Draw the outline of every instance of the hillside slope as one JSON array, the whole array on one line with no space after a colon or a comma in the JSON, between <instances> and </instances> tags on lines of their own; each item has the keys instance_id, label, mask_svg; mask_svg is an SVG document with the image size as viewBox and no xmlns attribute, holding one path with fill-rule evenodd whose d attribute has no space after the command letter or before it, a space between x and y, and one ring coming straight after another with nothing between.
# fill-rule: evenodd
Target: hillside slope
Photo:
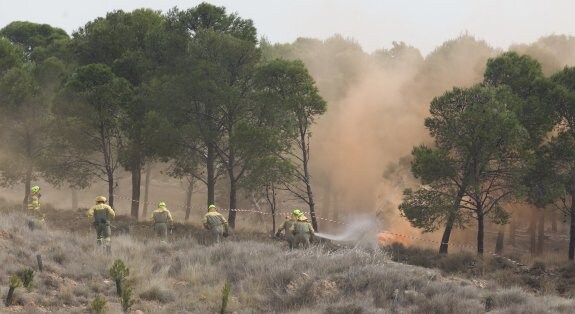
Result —
<instances>
[{"instance_id":1,"label":"hillside slope","mask_svg":"<svg viewBox=\"0 0 575 314\"><path fill-rule=\"evenodd\" d=\"M386 249L368 250L357 248L328 248L324 245L317 245L308 250L286 251L283 243L260 237L237 236L220 245L204 246L194 237L180 237L167 245L135 234L113 237L113 255L109 257L96 255L94 237L85 221L77 220L77 226L70 225L64 229L49 221L46 225L29 224L30 219L16 212L0 212L0 294L4 300L7 293L9 276L28 267L37 270L36 255L40 254L44 261L44 272L35 272L32 291L16 288L15 305L8 307L0 304L0 313L89 313L90 304L97 293L103 295L108 302L108 313L121 313L121 307L108 271L115 259L122 259L130 269L129 283L133 289L135 302L131 311L139 310L145 313L215 313L219 311L222 295L221 291L226 279L232 281L228 313L483 313L488 310L494 313L570 313L575 306L574 300L550 296L535 296L516 288L501 289L492 283L443 276L439 271L392 262Z\"/></svg>"}]
</instances>

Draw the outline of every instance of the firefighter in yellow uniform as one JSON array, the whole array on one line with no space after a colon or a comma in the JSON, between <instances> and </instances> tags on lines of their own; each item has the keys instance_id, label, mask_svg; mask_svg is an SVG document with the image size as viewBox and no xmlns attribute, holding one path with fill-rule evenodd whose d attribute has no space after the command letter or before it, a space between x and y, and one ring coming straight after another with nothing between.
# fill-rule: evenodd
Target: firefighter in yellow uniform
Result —
<instances>
[{"instance_id":1,"label":"firefighter in yellow uniform","mask_svg":"<svg viewBox=\"0 0 575 314\"><path fill-rule=\"evenodd\" d=\"M44 221L44 215L41 211L40 202L41 193L40 195L40 187L38 186L34 186L31 188L31 192L28 199L28 203L27 208L30 213L31 213L41 221Z\"/></svg>"},{"instance_id":2,"label":"firefighter in yellow uniform","mask_svg":"<svg viewBox=\"0 0 575 314\"><path fill-rule=\"evenodd\" d=\"M166 207L166 203L162 201L158 204L158 208L153 211L152 217L154 225L154 229L156 233L161 239L163 241L167 241L168 233L168 223L171 228L173 224L173 219L171 213Z\"/></svg>"},{"instance_id":3,"label":"firefighter in yellow uniform","mask_svg":"<svg viewBox=\"0 0 575 314\"><path fill-rule=\"evenodd\" d=\"M300 210L296 210L292 215L288 216L285 217L285 220L276 233L275 236L278 237L280 236L281 232L285 230L285 239L288 243L289 248L291 249L293 248L293 244L294 236L290 230L292 225L296 222L297 218L295 214L295 212Z\"/></svg>"},{"instance_id":4,"label":"firefighter in yellow uniform","mask_svg":"<svg viewBox=\"0 0 575 314\"><path fill-rule=\"evenodd\" d=\"M297 217L297 221L291 226L290 231L294 236L294 247L298 248L300 243L303 244L304 248L308 248L310 244L310 241L314 241L315 233L312 225L300 210L296 209L294 213Z\"/></svg>"},{"instance_id":5,"label":"firefighter in yellow uniform","mask_svg":"<svg viewBox=\"0 0 575 314\"><path fill-rule=\"evenodd\" d=\"M228 223L226 219L218 212L216 206L212 204L208 208L208 212L204 215L203 220L203 227L209 231L209 235L210 243L220 243L224 237L228 237Z\"/></svg>"},{"instance_id":6,"label":"firefighter in yellow uniform","mask_svg":"<svg viewBox=\"0 0 575 314\"><path fill-rule=\"evenodd\" d=\"M89 218L93 218L93 223L96 229L97 239L97 243L100 248L104 243L104 248L107 255L111 255L111 228L110 223L115 217L115 212L110 206L106 204L107 199L103 196L98 196L96 199L96 205L92 207L88 210L87 215Z\"/></svg>"}]
</instances>

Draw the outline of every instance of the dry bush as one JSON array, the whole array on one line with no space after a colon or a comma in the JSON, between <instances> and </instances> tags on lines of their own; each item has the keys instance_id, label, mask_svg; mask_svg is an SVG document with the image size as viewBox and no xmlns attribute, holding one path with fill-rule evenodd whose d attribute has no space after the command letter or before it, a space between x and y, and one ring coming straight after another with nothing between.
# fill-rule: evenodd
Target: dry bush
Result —
<instances>
[{"instance_id":1,"label":"dry bush","mask_svg":"<svg viewBox=\"0 0 575 314\"><path fill-rule=\"evenodd\" d=\"M156 301L162 303L168 303L174 301L175 299L174 293L169 288L161 287L160 288L157 284L145 289L145 290L139 294L140 298L145 300L152 301Z\"/></svg>"}]
</instances>

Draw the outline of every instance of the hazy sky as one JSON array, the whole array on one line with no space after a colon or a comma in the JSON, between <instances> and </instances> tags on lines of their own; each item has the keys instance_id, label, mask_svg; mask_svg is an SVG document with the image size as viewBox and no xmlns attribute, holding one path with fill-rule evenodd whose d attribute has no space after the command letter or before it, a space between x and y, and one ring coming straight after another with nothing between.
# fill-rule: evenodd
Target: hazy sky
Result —
<instances>
[{"instance_id":1,"label":"hazy sky","mask_svg":"<svg viewBox=\"0 0 575 314\"><path fill-rule=\"evenodd\" d=\"M573 35L575 31L575 20L573 16L575 1L564 0L346 0L213 0L208 2L227 7L229 12L237 12L241 17L253 19L260 35L264 35L272 42L291 42L298 37L314 37L324 39L336 33L356 40L368 51L391 46L392 41L403 41L420 49L423 53L427 53L443 42L466 32L486 41L495 47L506 48L511 44L532 42L542 36L552 34L564 34ZM26 20L39 23L46 23L62 28L70 33L87 22L112 10L120 9L128 11L143 7L165 11L175 6L185 10L202 2L193 0L0 0L0 28L15 20Z\"/></svg>"}]
</instances>

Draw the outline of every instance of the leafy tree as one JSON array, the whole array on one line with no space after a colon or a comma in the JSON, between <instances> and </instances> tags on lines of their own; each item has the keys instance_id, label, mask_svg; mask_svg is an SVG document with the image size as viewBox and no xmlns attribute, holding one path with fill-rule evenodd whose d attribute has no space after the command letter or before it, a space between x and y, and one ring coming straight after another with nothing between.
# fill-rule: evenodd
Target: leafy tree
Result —
<instances>
[{"instance_id":1,"label":"leafy tree","mask_svg":"<svg viewBox=\"0 0 575 314\"><path fill-rule=\"evenodd\" d=\"M528 135L513 112L507 109L507 105L519 101L507 88L493 88L478 86L469 89L455 89L434 100L431 105L431 117L426 119L425 124L434 138L439 157L435 162L427 164L423 170L432 174L430 177L439 183L438 178L448 178L450 182L448 186L431 187L435 193L417 193L412 195L431 196L445 194L448 199L455 199L455 205L445 207L456 213L461 210L470 218L475 219L478 223L477 246L478 254L483 254L484 222L487 216L497 223L505 222L508 215L500 205L503 200L510 197L516 187L519 168L520 154ZM418 222L419 211L407 211L402 212L410 221ZM426 211L438 208L430 205L421 209ZM415 202L408 199L411 203L426 204L425 200ZM442 218L446 215L436 215L436 217ZM455 215L448 211L448 216ZM434 216L425 213L429 218ZM431 200L438 200L434 196Z\"/></svg>"},{"instance_id":2,"label":"leafy tree","mask_svg":"<svg viewBox=\"0 0 575 314\"><path fill-rule=\"evenodd\" d=\"M447 254L449 241L453 227L462 227L470 220L460 210L460 204L470 183L469 167L470 161L466 159L460 160L451 158L448 150L438 148L434 149L422 145L413 149L412 154L413 158L411 171L415 177L420 179L426 186L414 191L408 188L404 192L404 200L399 207L401 214L409 220L414 227L423 229L424 233L438 230L441 226L445 226L439 250L440 254Z\"/></svg>"},{"instance_id":3,"label":"leafy tree","mask_svg":"<svg viewBox=\"0 0 575 314\"><path fill-rule=\"evenodd\" d=\"M0 110L2 114L0 123L2 140L0 145L4 151L0 165L4 185L11 185L19 182L24 183L25 188L24 207L27 201L32 180L36 179L41 173L51 166L49 162L50 132L52 125L52 117L50 113L50 106L54 91L58 86L61 76L65 71L65 66L58 58L45 54L44 58L33 61L29 60L31 53L50 44L50 40L39 40L61 32L57 29L47 28L46 33L36 34L32 31L19 31L23 28L37 29L40 25L26 22L14 22L0 30L0 34L11 40L0 39L0 95ZM27 42L34 42L35 46L20 48ZM67 36L64 32L61 41L67 40Z\"/></svg>"},{"instance_id":4,"label":"leafy tree","mask_svg":"<svg viewBox=\"0 0 575 314\"><path fill-rule=\"evenodd\" d=\"M237 151L239 137L234 134L238 125L249 123L251 107L250 96L253 91L250 81L260 56L257 44L255 28L252 21L242 19L234 14L227 14L224 8L203 3L187 11L171 11L173 23L185 28L191 35L190 56L202 71L191 71L190 74L197 80L207 83L207 88L189 98L193 101L182 104L182 110L188 114L198 129L205 151L201 154L206 156L208 192L208 203L213 203L215 196L216 158L219 158L229 178L230 188L229 208L237 208L237 184L245 172L244 160ZM236 212L230 211L228 219L230 226L234 227Z\"/></svg>"},{"instance_id":5,"label":"leafy tree","mask_svg":"<svg viewBox=\"0 0 575 314\"><path fill-rule=\"evenodd\" d=\"M558 118L555 112L554 96L556 85L544 76L540 65L537 61L526 55L520 55L514 52L510 52L488 60L483 82L489 86L508 86L511 90L521 101L509 104L509 109L515 112L522 125L526 128L530 135L525 154L522 158L526 161L521 180L527 201L542 211L557 198L561 191L560 187L553 178L553 172L548 159L548 148L543 144L557 122ZM535 227L529 229L532 233L532 239L535 239ZM535 241L532 241L532 252L536 253ZM535 212L531 221L535 224ZM544 212L539 215L544 218ZM540 230L544 230L541 225Z\"/></svg>"},{"instance_id":6,"label":"leafy tree","mask_svg":"<svg viewBox=\"0 0 575 314\"><path fill-rule=\"evenodd\" d=\"M55 56L61 59L67 59L67 45L69 41L69 35L62 29L53 27L47 24L40 24L24 21L14 21L3 28L0 32L0 36L4 36L12 42L21 46L26 53L26 57L33 61L40 62L50 57Z\"/></svg>"},{"instance_id":7,"label":"leafy tree","mask_svg":"<svg viewBox=\"0 0 575 314\"><path fill-rule=\"evenodd\" d=\"M267 95L266 101L274 105L270 107L278 110L286 116L281 126L284 132L281 136L285 139L289 140L291 149L280 157L295 165L294 172L297 179L293 184L287 184L285 187L298 198L303 201L309 206L313 227L318 230L314 200L309 169L310 157L310 148L309 143L311 135L311 128L316 118L326 112L326 104L319 94L314 82L301 61L290 61L278 59L270 62L262 67L258 79L261 87Z\"/></svg>"},{"instance_id":8,"label":"leafy tree","mask_svg":"<svg viewBox=\"0 0 575 314\"><path fill-rule=\"evenodd\" d=\"M24 61L23 52L20 48L10 41L4 37L0 37L0 75L2 75L11 68L16 66L20 64Z\"/></svg>"},{"instance_id":9,"label":"leafy tree","mask_svg":"<svg viewBox=\"0 0 575 314\"><path fill-rule=\"evenodd\" d=\"M109 67L103 64L92 64L79 67L67 81L56 102L53 111L60 122L59 127L54 131L54 135L58 140L55 148L58 153L60 166L64 170L69 171L72 178L82 179L97 178L108 183L109 202L112 207L114 203L115 175L119 165L118 154L122 145L122 136L120 128L120 124L124 114L123 109L133 98L133 89L128 81L115 75ZM82 186L82 181L76 184Z\"/></svg>"},{"instance_id":10,"label":"leafy tree","mask_svg":"<svg viewBox=\"0 0 575 314\"><path fill-rule=\"evenodd\" d=\"M575 68L567 67L552 76L551 80L560 86L554 91L555 106L556 112L560 119L556 129L557 133L549 142L547 146L549 150L546 160L551 163L553 171L550 176L562 184L565 194L556 201L556 205L565 215L570 216L570 240L568 252L568 256L569 260L574 260L575 256L575 146Z\"/></svg>"},{"instance_id":11,"label":"leafy tree","mask_svg":"<svg viewBox=\"0 0 575 314\"><path fill-rule=\"evenodd\" d=\"M103 63L111 67L115 74L125 79L133 86L134 96L122 109L124 114L120 125L124 139L121 154L120 162L132 174L132 197L131 216L137 218L139 213L141 173L146 161L156 158L166 152L163 141L155 141L158 137L145 137L147 133L158 134L154 130L167 126L168 120L163 118L164 110L156 103L149 101L148 96L152 93L151 89L155 88L154 80L161 76L177 58L173 58L182 47L173 40L174 36L167 32L165 17L158 12L142 9L128 13L117 11L107 14L106 18L100 18L88 23L73 34L72 46L77 60L81 64Z\"/></svg>"},{"instance_id":12,"label":"leafy tree","mask_svg":"<svg viewBox=\"0 0 575 314\"><path fill-rule=\"evenodd\" d=\"M32 180L36 179L42 170L42 165L45 161L48 152L49 130L52 123L49 104L49 96L36 79L37 66L27 63L9 70L0 80L0 109L2 113L1 132L2 140L0 145L5 153L0 163L4 185L12 185L19 182L24 184L25 194L23 202L26 206Z\"/></svg>"}]
</instances>

